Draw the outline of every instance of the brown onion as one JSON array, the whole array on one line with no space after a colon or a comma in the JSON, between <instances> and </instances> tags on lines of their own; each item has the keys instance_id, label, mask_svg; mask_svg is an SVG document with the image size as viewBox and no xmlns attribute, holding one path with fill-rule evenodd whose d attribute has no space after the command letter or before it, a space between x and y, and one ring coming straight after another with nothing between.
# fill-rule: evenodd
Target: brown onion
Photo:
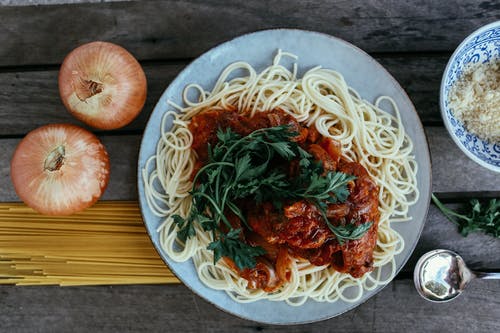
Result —
<instances>
[{"instance_id":1,"label":"brown onion","mask_svg":"<svg viewBox=\"0 0 500 333\"><path fill-rule=\"evenodd\" d=\"M107 185L109 178L109 161L107 152L97 137L89 131L74 125L64 124L54 124L41 127L30 132L18 145L11 161L11 176L14 187L18 195L28 206L41 213L49 215L68 215L82 210L92 205L99 199Z\"/></svg>"},{"instance_id":2,"label":"brown onion","mask_svg":"<svg viewBox=\"0 0 500 333\"><path fill-rule=\"evenodd\" d=\"M78 119L93 127L101 129L114 129L122 127L130 123L141 111L145 102L147 91L146 77L142 68L133 55L120 46L106 42L91 42L74 49L64 60L59 73L59 90L61 98L66 108Z\"/></svg>"}]
</instances>

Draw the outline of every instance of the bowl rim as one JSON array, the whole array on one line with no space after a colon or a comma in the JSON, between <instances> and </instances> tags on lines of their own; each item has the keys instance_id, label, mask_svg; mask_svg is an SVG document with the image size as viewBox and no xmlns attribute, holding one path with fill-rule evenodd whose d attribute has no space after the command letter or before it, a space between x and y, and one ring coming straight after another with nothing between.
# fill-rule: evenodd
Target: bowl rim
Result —
<instances>
[{"instance_id":1,"label":"bowl rim","mask_svg":"<svg viewBox=\"0 0 500 333\"><path fill-rule=\"evenodd\" d=\"M494 27L500 27L500 20L489 23L477 29L471 33L458 45L453 53L450 57L448 61L442 76L440 87L440 99L439 101L441 117L450 136L463 153L472 160L482 166L490 170L500 173L500 168L493 165L484 161L470 152L458 139L454 133L449 120L446 114L445 105L445 85L446 77L454 60L456 56L462 49L465 45L478 35Z\"/></svg>"}]
</instances>

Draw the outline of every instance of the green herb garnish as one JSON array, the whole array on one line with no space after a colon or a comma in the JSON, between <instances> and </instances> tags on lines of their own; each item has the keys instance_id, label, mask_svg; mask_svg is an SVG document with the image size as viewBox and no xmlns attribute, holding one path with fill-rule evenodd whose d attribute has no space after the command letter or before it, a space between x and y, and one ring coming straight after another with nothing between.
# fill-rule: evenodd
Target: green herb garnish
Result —
<instances>
[{"instance_id":1,"label":"green herb garnish","mask_svg":"<svg viewBox=\"0 0 500 333\"><path fill-rule=\"evenodd\" d=\"M361 224L357 226L351 223L343 226L342 225L338 226L330 226L331 224L326 220L328 225L332 231L335 235L339 243L340 243L342 246L345 240L355 240L361 238L370 228L373 222L368 222Z\"/></svg>"},{"instance_id":2,"label":"green herb garnish","mask_svg":"<svg viewBox=\"0 0 500 333\"><path fill-rule=\"evenodd\" d=\"M433 193L432 195L432 199L434 203L447 218L449 220L458 226L459 232L465 237L471 232L481 231L489 235L500 238L500 200L492 199L486 204L482 204L476 199L471 200L469 211L467 215L460 214L448 208L441 203Z\"/></svg>"},{"instance_id":3,"label":"green herb garnish","mask_svg":"<svg viewBox=\"0 0 500 333\"><path fill-rule=\"evenodd\" d=\"M315 161L313 157L296 143L290 140L296 135L287 125L259 129L243 137L229 129L217 131L218 142L215 146L208 145L208 162L199 170L194 179L191 194L193 198L193 205L189 216L185 219L178 215L173 216L174 221L179 227L178 237L183 241L195 234L193 223L199 223L205 231L212 231L214 240L207 248L214 251L214 262L225 256L231 258L240 269L256 266L255 258L266 253L264 249L246 244L240 239L241 229L233 227L224 212L232 212L249 229L245 216L236 204L236 200L247 199L257 202L272 201L276 207L281 208L284 201L292 199L304 199L315 204L322 214L328 226L341 244L346 240L360 239L373 223L367 223L356 226L351 223L339 226L333 226L326 217L326 208L328 203L343 202L350 195L346 185L356 177L339 172L325 172L321 164ZM292 159L296 159L300 162L298 176L289 181L287 166Z\"/></svg>"},{"instance_id":4,"label":"green herb garnish","mask_svg":"<svg viewBox=\"0 0 500 333\"><path fill-rule=\"evenodd\" d=\"M221 234L217 240L208 245L207 249L214 251L214 262L216 262L222 257L226 256L232 259L239 268L252 267L256 266L254 257L265 254L266 253L264 249L260 247L253 247L239 240L239 236L241 232L241 229L233 229L226 234Z\"/></svg>"}]
</instances>

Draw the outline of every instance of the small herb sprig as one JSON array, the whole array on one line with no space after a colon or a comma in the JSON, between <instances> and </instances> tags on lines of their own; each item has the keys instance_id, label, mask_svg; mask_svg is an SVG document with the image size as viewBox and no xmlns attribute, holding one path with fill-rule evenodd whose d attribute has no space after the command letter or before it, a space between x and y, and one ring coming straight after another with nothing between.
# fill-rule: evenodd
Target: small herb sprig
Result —
<instances>
[{"instance_id":1,"label":"small herb sprig","mask_svg":"<svg viewBox=\"0 0 500 333\"><path fill-rule=\"evenodd\" d=\"M361 238L370 227L371 223L362 224L357 226L351 223L339 226L332 225L326 216L326 204L346 201L349 193L346 185L356 177L339 172L325 172L321 164L315 161L311 155L291 139L296 135L288 125L258 129L246 136L241 136L229 129L217 131L217 145L208 145L208 162L197 173L194 179L191 194L193 198L192 210L186 219L178 215L173 216L174 222L179 226L178 237L183 241L195 235L194 222L199 223L205 231L212 231L214 240L207 248L214 251L214 263L222 257L230 257L240 269L256 266L255 258L266 253L264 249L246 244L241 238L241 228L235 228L226 217L228 211L234 214L247 228L251 229L247 223L246 218L237 204L237 200L246 199L257 202L272 201L277 208L282 207L283 201L293 199L305 199L315 204L323 215L328 226L342 245L345 240ZM283 161L299 160L299 171L297 176L289 180L287 168L288 164Z\"/></svg>"},{"instance_id":2,"label":"small herb sprig","mask_svg":"<svg viewBox=\"0 0 500 333\"><path fill-rule=\"evenodd\" d=\"M471 232L481 231L494 237L500 238L500 200L492 199L486 204L482 204L476 199L471 200L469 211L467 215L460 214L444 206L434 194L432 194L432 199L434 203L447 218L449 220L458 226L459 232L465 237Z\"/></svg>"}]
</instances>

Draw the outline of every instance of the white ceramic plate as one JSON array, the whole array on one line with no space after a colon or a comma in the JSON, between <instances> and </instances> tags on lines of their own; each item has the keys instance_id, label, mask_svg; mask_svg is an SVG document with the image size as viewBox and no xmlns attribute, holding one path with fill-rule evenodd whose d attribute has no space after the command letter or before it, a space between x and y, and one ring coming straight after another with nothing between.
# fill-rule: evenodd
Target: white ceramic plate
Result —
<instances>
[{"instance_id":1,"label":"white ceramic plate","mask_svg":"<svg viewBox=\"0 0 500 333\"><path fill-rule=\"evenodd\" d=\"M192 261L177 263L170 259L160 247L158 234L156 230L161 221L150 210L145 199L143 182L141 172L147 159L154 154L160 135L160 124L162 117L167 110L167 99L182 105L182 91L188 83L197 83L210 90L223 69L228 65L236 61L246 61L259 71L271 64L272 60L278 49L298 55L299 74L318 65L336 70L343 74L348 84L359 92L364 99L372 102L380 95L390 95L399 106L406 131L413 140L418 167L418 187L420 191L420 200L409 210L413 220L407 223L399 223L393 226L404 238L406 245L402 253L396 256L398 272L411 254L418 240L425 221L430 199L431 183L431 167L428 147L421 122L409 98L394 78L376 61L360 49L340 39L324 34L300 30L276 29L247 34L222 44L210 50L195 60L182 71L164 92L153 111L145 130L141 146L138 164L138 186L140 202L144 222L153 243L163 259L180 280L193 291L219 308L240 317L264 323L279 324L292 324L313 322L334 317L359 305L381 290L382 286L365 293L360 301L353 303L341 301L333 303L321 303L310 300L300 307L290 306L284 302L259 301L245 304L236 303L224 292L208 288L199 280Z\"/></svg>"}]
</instances>

